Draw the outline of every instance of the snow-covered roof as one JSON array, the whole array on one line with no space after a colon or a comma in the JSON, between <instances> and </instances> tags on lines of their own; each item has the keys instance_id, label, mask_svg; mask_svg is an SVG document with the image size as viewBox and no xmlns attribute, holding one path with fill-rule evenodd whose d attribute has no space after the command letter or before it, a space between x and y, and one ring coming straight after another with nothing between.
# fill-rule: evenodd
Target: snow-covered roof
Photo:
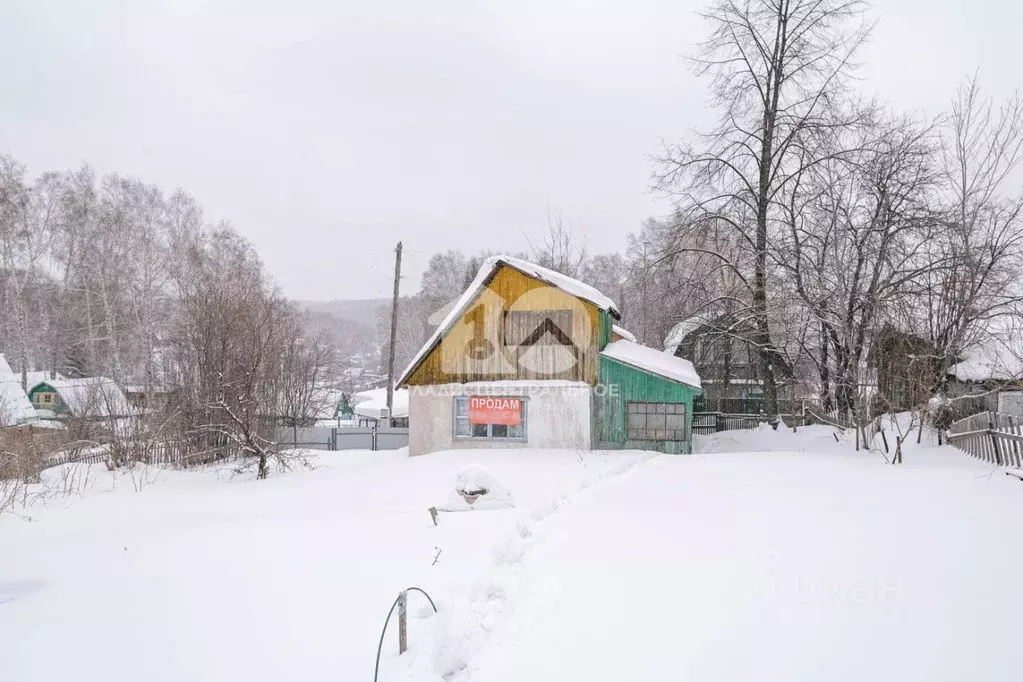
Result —
<instances>
[{"instance_id":1,"label":"snow-covered roof","mask_svg":"<svg viewBox=\"0 0 1023 682\"><path fill-rule=\"evenodd\" d=\"M637 342L637 338L631 332L624 328L618 325L613 325L612 328L613 333L625 339L633 342Z\"/></svg>"},{"instance_id":2,"label":"snow-covered roof","mask_svg":"<svg viewBox=\"0 0 1023 682\"><path fill-rule=\"evenodd\" d=\"M169 386L153 384L154 385L134 384L123 385L123 391L127 394L167 394L173 392L173 388ZM41 379L40 382L47 380Z\"/></svg>"},{"instance_id":3,"label":"snow-covered roof","mask_svg":"<svg viewBox=\"0 0 1023 682\"><path fill-rule=\"evenodd\" d=\"M380 388L357 393L352 396L351 402L354 412L361 417L379 419L384 415L387 406L386 393L386 388ZM405 389L395 389L393 393L393 405L392 418L409 417L409 391Z\"/></svg>"},{"instance_id":4,"label":"snow-covered roof","mask_svg":"<svg viewBox=\"0 0 1023 682\"><path fill-rule=\"evenodd\" d=\"M644 346L625 339L609 343L601 353L602 356L647 372L697 388L701 388L701 380L692 363L688 360L677 357L667 352Z\"/></svg>"},{"instance_id":5,"label":"snow-covered roof","mask_svg":"<svg viewBox=\"0 0 1023 682\"><path fill-rule=\"evenodd\" d=\"M32 387L41 382L49 380L51 377L55 379L61 379L65 378L61 374L47 370L27 371L27 386ZM21 372L14 372L4 354L0 353L0 375L12 375L17 376L20 383Z\"/></svg>"},{"instance_id":6,"label":"snow-covered roof","mask_svg":"<svg viewBox=\"0 0 1023 682\"><path fill-rule=\"evenodd\" d=\"M61 423L50 418L44 418L38 417L28 421L24 425L39 429L62 429L66 427Z\"/></svg>"},{"instance_id":7,"label":"snow-covered roof","mask_svg":"<svg viewBox=\"0 0 1023 682\"><path fill-rule=\"evenodd\" d=\"M697 314L683 320L675 325L668 333L664 341L663 347L666 353L674 353L677 348L688 335L702 327L710 324L710 320L704 315Z\"/></svg>"},{"instance_id":8,"label":"snow-covered roof","mask_svg":"<svg viewBox=\"0 0 1023 682\"><path fill-rule=\"evenodd\" d=\"M510 267L532 278L544 282L610 313L616 319L620 319L620 313L614 301L590 285L552 270L518 258L504 255L488 257L481 266L472 283L452 307L446 316L399 377L397 385L402 385L412 373L476 299L493 275L502 265Z\"/></svg>"},{"instance_id":9,"label":"snow-covered roof","mask_svg":"<svg viewBox=\"0 0 1023 682\"><path fill-rule=\"evenodd\" d=\"M994 333L982 343L978 343L964 353L965 359L950 368L949 373L956 378L965 382L1023 380L1023 341L1017 333Z\"/></svg>"},{"instance_id":10,"label":"snow-covered roof","mask_svg":"<svg viewBox=\"0 0 1023 682\"><path fill-rule=\"evenodd\" d=\"M20 379L11 373L0 375L0 427L11 426L27 421L35 417L35 411L21 385Z\"/></svg>"},{"instance_id":11,"label":"snow-covered roof","mask_svg":"<svg viewBox=\"0 0 1023 682\"><path fill-rule=\"evenodd\" d=\"M341 389L328 385L317 385L312 392L310 409L311 407L312 416L321 420L326 420L335 419L344 393Z\"/></svg>"},{"instance_id":12,"label":"snow-covered roof","mask_svg":"<svg viewBox=\"0 0 1023 682\"><path fill-rule=\"evenodd\" d=\"M13 372L4 356L0 353L0 427L11 426L28 421L35 417L35 410L22 387L20 375Z\"/></svg>"},{"instance_id":13,"label":"snow-covered roof","mask_svg":"<svg viewBox=\"0 0 1023 682\"><path fill-rule=\"evenodd\" d=\"M87 378L47 380L38 383L33 388L45 384L53 388L59 395L61 403L75 416L107 417L112 416L124 416L134 413L121 389L112 379L104 377L85 377Z\"/></svg>"},{"instance_id":14,"label":"snow-covered roof","mask_svg":"<svg viewBox=\"0 0 1023 682\"><path fill-rule=\"evenodd\" d=\"M27 373L27 384L30 388L42 382L49 381L51 378L55 380L60 379L64 379L65 377L59 373L46 370L47 371L31 371Z\"/></svg>"}]
</instances>

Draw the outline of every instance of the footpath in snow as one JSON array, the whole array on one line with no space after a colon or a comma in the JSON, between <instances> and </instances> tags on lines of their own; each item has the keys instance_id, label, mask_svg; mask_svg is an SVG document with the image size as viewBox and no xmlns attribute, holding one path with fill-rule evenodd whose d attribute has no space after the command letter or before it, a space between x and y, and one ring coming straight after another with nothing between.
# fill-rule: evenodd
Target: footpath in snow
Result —
<instances>
[{"instance_id":1,"label":"footpath in snow","mask_svg":"<svg viewBox=\"0 0 1023 682\"><path fill-rule=\"evenodd\" d=\"M442 611L435 617L418 594L410 596L410 652L400 659L396 656L397 633L391 625L384 650L381 681L415 676L435 680L463 668L483 645L488 629L503 611L506 588L533 543L541 536L544 520L583 491L648 459L648 454L468 450L408 458L405 452L338 452L312 456L313 470L299 469L261 482L215 470L180 472L154 469L111 475L101 466L75 466L46 473L53 487L71 487L80 492L68 497L52 497L14 515L0 515L0 680L28 682L102 679L106 682L171 681L371 680L379 633L388 608L399 591L414 584L429 591ZM512 492L515 508L466 513L442 513L435 528L427 509L449 501L458 471L478 461ZM72 483L60 476L69 471L78 478Z\"/></svg>"},{"instance_id":2,"label":"footpath in snow","mask_svg":"<svg viewBox=\"0 0 1023 682\"><path fill-rule=\"evenodd\" d=\"M517 450L453 451L409 459L404 453L327 453L311 458L315 467L255 481L212 470L107 473L99 466L48 471L52 483L79 491L0 518L0 677L25 682L101 679L105 682L193 680L370 680L382 620L398 591L414 584L429 591L441 611L434 616L420 595L410 595L409 652L398 658L394 625L385 638L381 682L471 682L671 680L1017 680L1013 643L1023 629L1023 587L1014 574L1023 559L1013 528L1023 513L1023 484L950 448L909 443L902 466L889 466L879 452L854 452L847 436L836 442L832 428L814 427L798 431L726 432L697 440L697 456ZM442 514L434 527L427 508L450 506L456 474L479 462L502 487L503 509ZM72 486L61 472L81 476Z\"/></svg>"}]
</instances>

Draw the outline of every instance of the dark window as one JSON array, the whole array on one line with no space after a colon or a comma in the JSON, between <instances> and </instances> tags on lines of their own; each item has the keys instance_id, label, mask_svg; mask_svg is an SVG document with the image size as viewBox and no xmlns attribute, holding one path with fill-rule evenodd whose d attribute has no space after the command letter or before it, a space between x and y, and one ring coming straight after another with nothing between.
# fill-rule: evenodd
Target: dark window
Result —
<instances>
[{"instance_id":1,"label":"dark window","mask_svg":"<svg viewBox=\"0 0 1023 682\"><path fill-rule=\"evenodd\" d=\"M686 436L685 425L685 403L664 403L630 402L627 405L627 436L629 440L655 440L678 441L685 440Z\"/></svg>"}]
</instances>

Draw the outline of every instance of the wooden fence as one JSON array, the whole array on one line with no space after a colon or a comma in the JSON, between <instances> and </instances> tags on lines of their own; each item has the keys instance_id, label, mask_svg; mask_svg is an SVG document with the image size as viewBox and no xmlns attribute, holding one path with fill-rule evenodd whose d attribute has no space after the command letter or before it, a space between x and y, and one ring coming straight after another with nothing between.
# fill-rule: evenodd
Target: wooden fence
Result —
<instances>
[{"instance_id":1,"label":"wooden fence","mask_svg":"<svg viewBox=\"0 0 1023 682\"><path fill-rule=\"evenodd\" d=\"M981 412L952 423L948 430L948 443L984 461L1001 466L1021 467L1023 460L1023 418L993 412Z\"/></svg>"},{"instance_id":2,"label":"wooden fence","mask_svg":"<svg viewBox=\"0 0 1023 682\"><path fill-rule=\"evenodd\" d=\"M186 443L174 441L161 441L163 442L122 443L120 452L112 452L110 444L83 443L71 444L52 454L46 456L44 468L49 468L71 463L105 463L112 459L154 465L183 467L213 463L219 461L241 458L243 454L241 448L234 444L220 445L214 449L198 450Z\"/></svg>"}]
</instances>

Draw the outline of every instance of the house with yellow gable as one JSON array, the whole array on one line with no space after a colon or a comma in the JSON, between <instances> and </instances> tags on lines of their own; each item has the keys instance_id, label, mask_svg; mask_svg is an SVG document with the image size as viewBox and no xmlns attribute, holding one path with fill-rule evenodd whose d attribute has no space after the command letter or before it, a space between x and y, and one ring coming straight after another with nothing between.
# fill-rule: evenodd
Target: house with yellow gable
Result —
<instances>
[{"instance_id":1,"label":"house with yellow gable","mask_svg":"<svg viewBox=\"0 0 1023 682\"><path fill-rule=\"evenodd\" d=\"M473 281L396 382L398 387L409 389L410 455L454 448L488 448L644 449L679 454L692 452L692 399L701 392L700 379L689 360L638 344L633 336L616 324L622 316L612 300L588 284L509 255L487 258Z\"/></svg>"}]
</instances>

